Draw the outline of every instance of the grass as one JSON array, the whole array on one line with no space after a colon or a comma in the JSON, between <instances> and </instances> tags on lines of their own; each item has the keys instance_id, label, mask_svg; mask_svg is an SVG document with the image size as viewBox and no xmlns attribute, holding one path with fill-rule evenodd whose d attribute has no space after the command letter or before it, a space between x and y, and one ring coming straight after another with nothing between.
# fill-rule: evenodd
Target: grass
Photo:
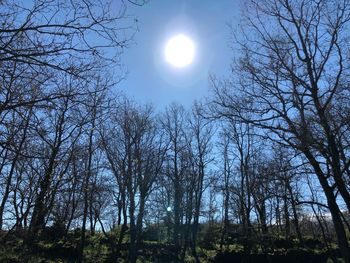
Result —
<instances>
[{"instance_id":1,"label":"grass","mask_svg":"<svg viewBox=\"0 0 350 263\"><path fill-rule=\"evenodd\" d=\"M0 262L16 263L23 262L33 263L48 262L76 262L80 241L80 236L78 232L74 231L63 237L58 238L53 235L42 235L34 250L30 251L24 248L23 241L19 236L13 236L7 240L5 244L0 242ZM264 256L268 255L273 258L296 258L311 257L323 259L316 263L327 263L334 262L329 258L339 256L339 251L334 243L331 248L329 252L326 247L319 244L317 240L310 239L304 246L293 240L287 242L280 238L270 239L269 244L271 244L268 254L264 254L262 248L255 242L251 251L253 257ZM124 247L118 260L111 255L110 246L109 242L103 234L98 232L93 235L87 234L86 246L84 250L84 254L85 262L90 263L114 262L121 263L126 262L127 254L126 247ZM244 247L239 241L231 240L231 244L223 246L223 251L220 251L220 245L216 242L207 248L197 247L197 253L201 262L205 263L214 262L220 262L220 258L227 258L228 262L234 258L242 257ZM159 262L169 262L173 259L172 254L173 247L169 244L152 241L145 241L142 247L140 247L138 263ZM185 262L194 263L195 259L189 249L185 255ZM288 260L282 261L285 263L289 262Z\"/></svg>"}]
</instances>

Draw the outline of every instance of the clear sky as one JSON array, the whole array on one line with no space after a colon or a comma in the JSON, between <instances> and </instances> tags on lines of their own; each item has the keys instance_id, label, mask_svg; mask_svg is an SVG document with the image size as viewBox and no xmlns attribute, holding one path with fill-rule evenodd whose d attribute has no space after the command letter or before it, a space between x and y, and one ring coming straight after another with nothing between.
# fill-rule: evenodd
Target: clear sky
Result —
<instances>
[{"instance_id":1,"label":"clear sky","mask_svg":"<svg viewBox=\"0 0 350 263\"><path fill-rule=\"evenodd\" d=\"M118 85L121 90L139 102L152 102L159 110L173 101L189 106L195 99L199 99L208 94L208 73L215 74L219 76L227 75L229 71L229 66L233 53L230 47L230 30L228 24L237 24L240 10L240 0L151 0L147 4L141 7L129 5L127 14L136 16L138 20L139 31L135 36L136 44L125 51L122 59L129 73L126 80ZM196 53L192 64L184 68L176 68L165 61L164 49L168 39L177 34L185 34L192 39L196 47Z\"/></svg>"}]
</instances>

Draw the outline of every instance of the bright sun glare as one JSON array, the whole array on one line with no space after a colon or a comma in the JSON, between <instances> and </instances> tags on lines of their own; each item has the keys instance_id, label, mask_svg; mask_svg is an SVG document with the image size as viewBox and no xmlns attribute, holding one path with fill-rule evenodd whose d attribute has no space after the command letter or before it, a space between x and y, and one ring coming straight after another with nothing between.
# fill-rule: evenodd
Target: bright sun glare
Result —
<instances>
[{"instance_id":1,"label":"bright sun glare","mask_svg":"<svg viewBox=\"0 0 350 263\"><path fill-rule=\"evenodd\" d=\"M182 68L190 64L193 60L195 51L195 47L193 42L190 38L185 35L181 34L180 34L171 38L167 43L165 49L165 57L167 62L176 67Z\"/></svg>"}]
</instances>

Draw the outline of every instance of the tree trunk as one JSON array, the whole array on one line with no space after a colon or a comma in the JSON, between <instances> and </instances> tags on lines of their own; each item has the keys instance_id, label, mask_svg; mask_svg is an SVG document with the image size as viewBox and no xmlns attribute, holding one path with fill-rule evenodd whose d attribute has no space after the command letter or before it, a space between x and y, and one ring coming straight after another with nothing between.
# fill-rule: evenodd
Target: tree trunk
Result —
<instances>
[{"instance_id":1,"label":"tree trunk","mask_svg":"<svg viewBox=\"0 0 350 263\"><path fill-rule=\"evenodd\" d=\"M331 214L334 227L337 236L338 244L345 262L350 262L350 254L349 247L345 230L340 214L340 210L336 201L336 197L335 197L332 189L329 185L326 178L323 173L317 162L314 158L311 153L306 150L305 149L304 153L309 160L314 169L320 183L323 189L327 199L327 203Z\"/></svg>"}]
</instances>

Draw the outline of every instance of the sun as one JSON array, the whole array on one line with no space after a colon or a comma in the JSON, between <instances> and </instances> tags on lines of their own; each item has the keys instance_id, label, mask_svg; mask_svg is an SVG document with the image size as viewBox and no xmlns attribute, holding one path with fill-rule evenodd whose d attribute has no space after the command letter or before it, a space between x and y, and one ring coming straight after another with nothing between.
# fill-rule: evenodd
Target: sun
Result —
<instances>
[{"instance_id":1,"label":"sun","mask_svg":"<svg viewBox=\"0 0 350 263\"><path fill-rule=\"evenodd\" d=\"M183 34L180 34L175 36L168 40L168 41L165 48L165 58L167 62L176 67L182 68L188 66L193 61L195 53L195 46L193 42L190 38Z\"/></svg>"}]
</instances>

